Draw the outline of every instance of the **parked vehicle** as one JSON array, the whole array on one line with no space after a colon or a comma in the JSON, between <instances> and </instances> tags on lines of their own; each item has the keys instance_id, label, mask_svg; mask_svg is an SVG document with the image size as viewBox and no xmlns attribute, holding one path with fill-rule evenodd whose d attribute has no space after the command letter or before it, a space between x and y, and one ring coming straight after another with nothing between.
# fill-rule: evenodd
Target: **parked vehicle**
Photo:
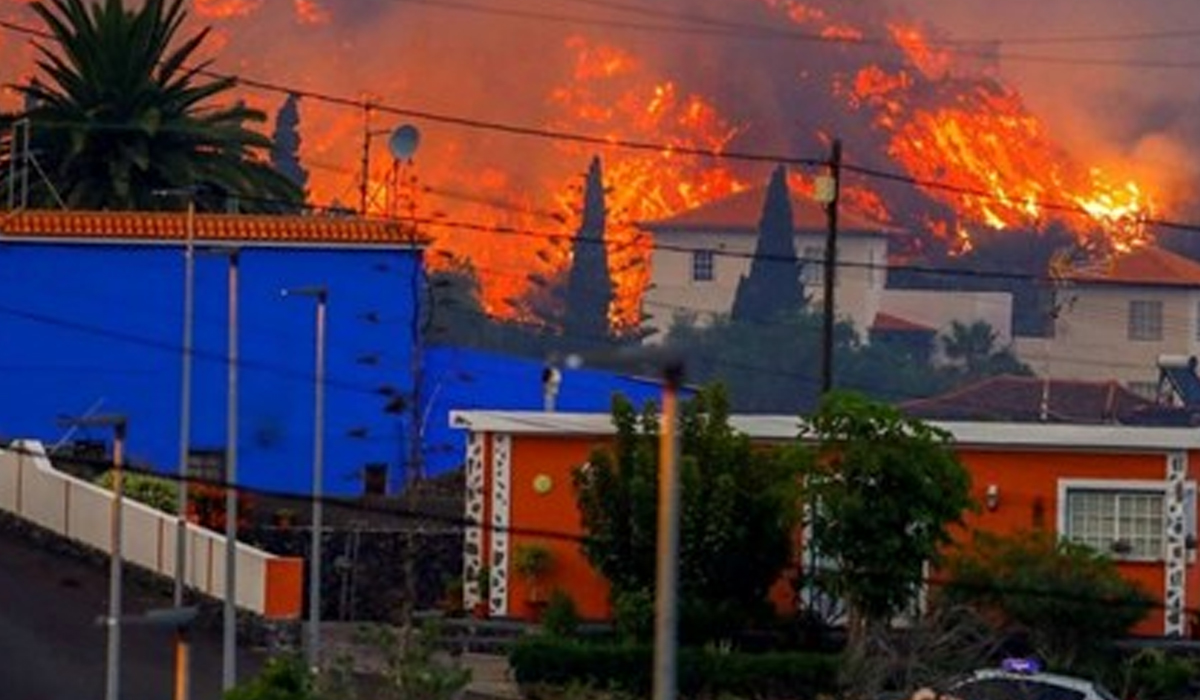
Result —
<instances>
[{"instance_id":1,"label":"parked vehicle","mask_svg":"<svg viewBox=\"0 0 1200 700\"><path fill-rule=\"evenodd\" d=\"M1028 659L1008 659L998 668L977 670L950 685L945 694L961 700L1118 700L1115 695L1098 683L1081 678L1042 672L1040 666L1036 661Z\"/></svg>"}]
</instances>

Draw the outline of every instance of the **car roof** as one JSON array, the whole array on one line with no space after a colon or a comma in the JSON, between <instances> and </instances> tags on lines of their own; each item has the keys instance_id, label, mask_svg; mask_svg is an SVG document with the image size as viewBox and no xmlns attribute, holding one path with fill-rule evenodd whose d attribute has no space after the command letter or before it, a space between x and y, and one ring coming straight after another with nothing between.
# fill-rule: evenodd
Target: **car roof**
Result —
<instances>
[{"instance_id":1,"label":"car roof","mask_svg":"<svg viewBox=\"0 0 1200 700\"><path fill-rule=\"evenodd\" d=\"M958 686L974 680L994 679L1015 680L1026 680L1042 682L1086 693L1103 696L1099 684L1082 678L1042 672L1030 673L1020 673L1008 671L1001 669L980 669L959 680L954 686Z\"/></svg>"}]
</instances>

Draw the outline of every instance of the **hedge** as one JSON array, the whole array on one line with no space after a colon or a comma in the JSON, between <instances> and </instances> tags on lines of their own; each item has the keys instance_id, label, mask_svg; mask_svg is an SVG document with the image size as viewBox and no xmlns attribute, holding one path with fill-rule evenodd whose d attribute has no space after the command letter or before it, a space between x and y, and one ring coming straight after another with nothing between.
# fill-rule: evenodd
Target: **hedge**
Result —
<instances>
[{"instance_id":1,"label":"hedge","mask_svg":"<svg viewBox=\"0 0 1200 700\"><path fill-rule=\"evenodd\" d=\"M838 655L803 652L775 652L756 654L693 648L678 651L678 689L683 697L714 697L726 694L748 698L807 700L835 690L839 661ZM609 644L540 636L522 639L509 652L509 662L516 680L521 686L546 685L562 687L576 684L621 691L639 696L648 696L652 690L653 648L647 645Z\"/></svg>"}]
</instances>

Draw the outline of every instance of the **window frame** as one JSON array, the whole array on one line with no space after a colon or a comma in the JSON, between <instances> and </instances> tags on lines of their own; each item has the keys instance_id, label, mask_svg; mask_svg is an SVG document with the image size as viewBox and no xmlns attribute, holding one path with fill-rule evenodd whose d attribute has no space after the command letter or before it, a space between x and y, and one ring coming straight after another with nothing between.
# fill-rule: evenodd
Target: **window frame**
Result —
<instances>
[{"instance_id":1,"label":"window frame","mask_svg":"<svg viewBox=\"0 0 1200 700\"><path fill-rule=\"evenodd\" d=\"M1081 542L1072 536L1068 529L1069 521L1068 502L1070 491L1101 492L1116 495L1154 494L1162 497L1162 517L1161 550L1152 557L1114 551L1111 547L1101 552L1117 561L1139 563L1159 563L1167 560L1167 534L1166 529L1168 484L1162 480L1127 480L1081 479L1058 479L1057 510L1056 524L1058 537L1074 542ZM1184 508L1185 537L1197 538L1197 482L1188 479L1185 483ZM1195 561L1195 550L1189 549L1186 556L1189 562ZM1112 542L1120 541L1119 537Z\"/></svg>"},{"instance_id":2,"label":"window frame","mask_svg":"<svg viewBox=\"0 0 1200 700\"><path fill-rule=\"evenodd\" d=\"M1127 334L1127 339L1136 342L1151 342L1162 341L1164 337L1164 325L1165 303L1160 299L1130 299L1128 303ZM1157 310L1157 316L1135 313L1135 309L1146 311L1153 309Z\"/></svg>"},{"instance_id":3,"label":"window frame","mask_svg":"<svg viewBox=\"0 0 1200 700\"><path fill-rule=\"evenodd\" d=\"M710 282L715 281L715 252L710 249L697 249L692 251L691 262L691 282Z\"/></svg>"}]
</instances>

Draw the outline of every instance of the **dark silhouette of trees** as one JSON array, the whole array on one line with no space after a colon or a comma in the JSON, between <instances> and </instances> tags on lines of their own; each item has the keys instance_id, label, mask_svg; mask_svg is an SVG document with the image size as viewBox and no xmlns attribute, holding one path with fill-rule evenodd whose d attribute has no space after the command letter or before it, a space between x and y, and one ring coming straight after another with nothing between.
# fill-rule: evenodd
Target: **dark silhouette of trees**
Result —
<instances>
[{"instance_id":1,"label":"dark silhouette of trees","mask_svg":"<svg viewBox=\"0 0 1200 700\"><path fill-rule=\"evenodd\" d=\"M275 169L290 180L303 191L307 185L309 174L301 165L299 154L302 138L299 132L299 99L296 94L290 93L277 113L272 139L271 162Z\"/></svg>"},{"instance_id":2,"label":"dark silhouette of trees","mask_svg":"<svg viewBox=\"0 0 1200 700\"><path fill-rule=\"evenodd\" d=\"M780 165L773 173L766 194L754 256L749 273L740 279L732 310L732 318L736 321L767 322L786 314L794 314L804 306L805 298L800 273L800 266L795 247L792 207L786 168Z\"/></svg>"},{"instance_id":3,"label":"dark silhouette of trees","mask_svg":"<svg viewBox=\"0 0 1200 700\"><path fill-rule=\"evenodd\" d=\"M600 158L596 157L591 161L586 178L582 221L573 244L571 265L566 287L565 315L562 326L566 341L584 346L605 344L612 334L609 315L614 293L605 244L606 206Z\"/></svg>"}]
</instances>

